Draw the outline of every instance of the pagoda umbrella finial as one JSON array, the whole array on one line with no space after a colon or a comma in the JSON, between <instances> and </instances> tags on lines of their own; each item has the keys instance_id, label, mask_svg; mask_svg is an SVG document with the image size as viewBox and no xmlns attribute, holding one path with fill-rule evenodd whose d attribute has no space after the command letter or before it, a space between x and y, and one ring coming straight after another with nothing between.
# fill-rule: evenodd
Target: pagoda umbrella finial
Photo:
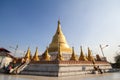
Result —
<instances>
[{"instance_id":1,"label":"pagoda umbrella finial","mask_svg":"<svg viewBox=\"0 0 120 80\"><path fill-rule=\"evenodd\" d=\"M60 24L60 19L58 19L58 24Z\"/></svg>"}]
</instances>

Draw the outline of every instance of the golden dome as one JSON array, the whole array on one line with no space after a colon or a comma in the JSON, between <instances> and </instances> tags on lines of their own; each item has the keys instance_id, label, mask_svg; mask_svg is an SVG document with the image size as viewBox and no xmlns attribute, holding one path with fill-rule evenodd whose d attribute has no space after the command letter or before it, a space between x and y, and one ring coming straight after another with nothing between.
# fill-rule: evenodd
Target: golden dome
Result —
<instances>
[{"instance_id":1,"label":"golden dome","mask_svg":"<svg viewBox=\"0 0 120 80\"><path fill-rule=\"evenodd\" d=\"M61 48L61 52L70 53L71 53L72 50L71 49L67 43L66 39L61 29L60 21L58 21L58 25L57 30L54 36L53 37L52 41L49 46L49 52L58 52L58 44L60 44Z\"/></svg>"}]
</instances>

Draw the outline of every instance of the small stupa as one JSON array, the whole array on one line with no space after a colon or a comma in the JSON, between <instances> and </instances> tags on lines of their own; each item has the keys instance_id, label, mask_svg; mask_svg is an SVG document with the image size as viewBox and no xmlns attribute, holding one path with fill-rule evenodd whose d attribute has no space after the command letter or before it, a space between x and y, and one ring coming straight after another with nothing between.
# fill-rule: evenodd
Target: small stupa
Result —
<instances>
[{"instance_id":1,"label":"small stupa","mask_svg":"<svg viewBox=\"0 0 120 80\"><path fill-rule=\"evenodd\" d=\"M88 61L86 57L83 52L82 47L81 45L80 49L81 47L81 53L79 59L81 61Z\"/></svg>"},{"instance_id":2,"label":"small stupa","mask_svg":"<svg viewBox=\"0 0 120 80\"><path fill-rule=\"evenodd\" d=\"M42 60L45 61L50 61L50 56L48 52L48 47L47 47L45 52L43 56L42 55Z\"/></svg>"},{"instance_id":3,"label":"small stupa","mask_svg":"<svg viewBox=\"0 0 120 80\"><path fill-rule=\"evenodd\" d=\"M88 61L93 61L94 62L95 61L93 56L92 55L91 51L88 46Z\"/></svg>"},{"instance_id":4,"label":"small stupa","mask_svg":"<svg viewBox=\"0 0 120 80\"><path fill-rule=\"evenodd\" d=\"M38 54L38 47L36 47L36 50L32 60L35 61L40 61Z\"/></svg>"},{"instance_id":5,"label":"small stupa","mask_svg":"<svg viewBox=\"0 0 120 80\"><path fill-rule=\"evenodd\" d=\"M26 54L24 58L26 59L24 60L31 60L32 56L31 57L31 53L29 46Z\"/></svg>"},{"instance_id":6,"label":"small stupa","mask_svg":"<svg viewBox=\"0 0 120 80\"><path fill-rule=\"evenodd\" d=\"M74 47L72 47L72 55L70 60L77 61L78 60L75 54Z\"/></svg>"}]
</instances>

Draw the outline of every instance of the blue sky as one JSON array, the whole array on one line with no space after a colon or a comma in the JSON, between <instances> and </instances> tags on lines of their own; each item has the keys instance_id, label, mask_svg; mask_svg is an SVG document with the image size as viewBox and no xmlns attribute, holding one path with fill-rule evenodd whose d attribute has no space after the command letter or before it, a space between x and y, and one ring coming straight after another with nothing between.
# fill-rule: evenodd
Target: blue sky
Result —
<instances>
[{"instance_id":1,"label":"blue sky","mask_svg":"<svg viewBox=\"0 0 120 80\"><path fill-rule=\"evenodd\" d=\"M50 43L55 32L57 27L57 23L58 19L60 19L63 32L65 34L67 41L71 48L74 45L76 54L79 54L80 51L79 48L82 44L84 52L87 53L87 47L89 46L92 51L94 55L98 53L98 54L102 55L99 47L100 43L103 47L106 45L110 45L106 48L104 48L104 53L107 57L109 61L113 61L113 57L115 56L116 51L119 51L120 39L119 34L120 36L120 1L118 0L0 0L0 47L2 47L6 48L14 53L14 49L10 48L10 46L11 46L15 47L18 43L18 53L14 55L19 56L24 55L24 53L23 52L27 50L28 46L31 48L31 52L34 54L36 46L38 46L39 50L39 54L41 54Z\"/></svg>"}]
</instances>

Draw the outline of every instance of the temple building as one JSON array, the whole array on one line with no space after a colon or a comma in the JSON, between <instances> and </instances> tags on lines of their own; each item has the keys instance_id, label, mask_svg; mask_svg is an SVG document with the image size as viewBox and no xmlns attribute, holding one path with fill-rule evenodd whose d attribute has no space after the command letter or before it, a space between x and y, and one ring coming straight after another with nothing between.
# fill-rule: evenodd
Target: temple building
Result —
<instances>
[{"instance_id":1,"label":"temple building","mask_svg":"<svg viewBox=\"0 0 120 80\"><path fill-rule=\"evenodd\" d=\"M88 48L88 52L87 56L85 55L83 49L82 51L82 46L80 47L81 53L80 51L80 56L76 55L75 50L74 52L74 47L70 48L64 35L61 28L60 22L58 19L58 23L56 32L52 39L51 43L49 45L46 49L44 53L41 55L38 54L38 49L37 47L34 55L32 58L30 48L28 48L27 52L23 58L27 63L24 63L23 65L16 67L18 68L13 70L16 70L10 73L14 73L14 72L18 74L18 73L23 74L35 75L54 76L66 76L77 75L91 73L96 72L94 71L101 72L107 72L111 69L111 65L106 61L102 61L101 57L97 54L95 59L92 54L90 48ZM99 69L97 69L97 66L99 66ZM29 60L29 62L26 61Z\"/></svg>"},{"instance_id":2,"label":"temple building","mask_svg":"<svg viewBox=\"0 0 120 80\"><path fill-rule=\"evenodd\" d=\"M70 46L68 44L64 34L63 33L61 27L59 19L58 22L57 29L53 37L51 42L47 48L46 49L44 53L38 58L38 51L36 50L35 54L31 60L30 64L20 73L23 74L27 74L36 75L53 76L64 76L77 75L91 73L95 72L97 70L103 70L103 72L107 72L111 69L111 65L106 61L102 61L101 57L97 54L95 59L92 54L90 48L88 48L88 52L87 57L84 53L82 49L82 45L80 48L81 52L80 51L80 56L77 56L74 50L74 47L70 48ZM28 58L30 61L30 50L28 47L28 50L26 54L25 58ZM97 67L98 65L100 69L96 69Z\"/></svg>"}]
</instances>

